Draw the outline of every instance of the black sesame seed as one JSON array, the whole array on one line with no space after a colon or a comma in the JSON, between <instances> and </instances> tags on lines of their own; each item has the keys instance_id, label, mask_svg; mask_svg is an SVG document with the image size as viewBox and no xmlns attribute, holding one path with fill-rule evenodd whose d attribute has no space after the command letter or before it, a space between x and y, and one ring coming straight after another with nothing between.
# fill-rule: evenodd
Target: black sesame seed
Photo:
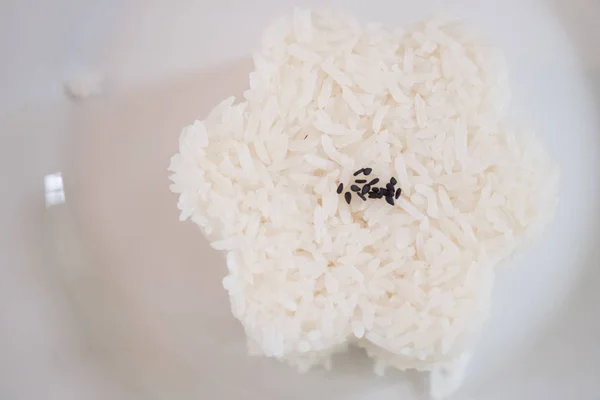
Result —
<instances>
[{"instance_id":1,"label":"black sesame seed","mask_svg":"<svg viewBox=\"0 0 600 400\"><path fill-rule=\"evenodd\" d=\"M380 193L382 196L389 197L393 196L393 191L392 191L388 189L383 189L383 187L380 191Z\"/></svg>"},{"instance_id":2,"label":"black sesame seed","mask_svg":"<svg viewBox=\"0 0 600 400\"><path fill-rule=\"evenodd\" d=\"M362 184L367 182L367 181L363 179L358 179L360 180L355 180L355 183Z\"/></svg>"},{"instance_id":3,"label":"black sesame seed","mask_svg":"<svg viewBox=\"0 0 600 400\"><path fill-rule=\"evenodd\" d=\"M364 171L364 175L368 176L372 172L372 168L365 168Z\"/></svg>"},{"instance_id":4,"label":"black sesame seed","mask_svg":"<svg viewBox=\"0 0 600 400\"><path fill-rule=\"evenodd\" d=\"M356 185L352 185L351 188L351 190L355 192L359 192L361 189Z\"/></svg>"},{"instance_id":5,"label":"black sesame seed","mask_svg":"<svg viewBox=\"0 0 600 400\"><path fill-rule=\"evenodd\" d=\"M362 168L360 169L355 172L354 172L353 176L356 176L364 172L365 170L366 169Z\"/></svg>"},{"instance_id":6,"label":"black sesame seed","mask_svg":"<svg viewBox=\"0 0 600 400\"><path fill-rule=\"evenodd\" d=\"M368 185L364 185L362 189L361 194L363 195L367 194L370 190L371 189L370 185L366 184Z\"/></svg>"},{"instance_id":7,"label":"black sesame seed","mask_svg":"<svg viewBox=\"0 0 600 400\"><path fill-rule=\"evenodd\" d=\"M344 196L347 203L348 204L352 203L351 202L351 194L350 192L346 192Z\"/></svg>"},{"instance_id":8,"label":"black sesame seed","mask_svg":"<svg viewBox=\"0 0 600 400\"><path fill-rule=\"evenodd\" d=\"M340 194L342 193L343 189L343 183L340 183L338 187L337 188L337 193Z\"/></svg>"},{"instance_id":9,"label":"black sesame seed","mask_svg":"<svg viewBox=\"0 0 600 400\"><path fill-rule=\"evenodd\" d=\"M394 204L394 200L392 196L386 196L386 202L391 205L393 206Z\"/></svg>"},{"instance_id":10,"label":"black sesame seed","mask_svg":"<svg viewBox=\"0 0 600 400\"><path fill-rule=\"evenodd\" d=\"M393 176L390 181L390 182L392 185L396 185L397 183L397 181Z\"/></svg>"},{"instance_id":11,"label":"black sesame seed","mask_svg":"<svg viewBox=\"0 0 600 400\"><path fill-rule=\"evenodd\" d=\"M379 198L378 194L373 192L371 192L368 194L368 198Z\"/></svg>"},{"instance_id":12,"label":"black sesame seed","mask_svg":"<svg viewBox=\"0 0 600 400\"><path fill-rule=\"evenodd\" d=\"M373 193L378 193L380 189L376 187L375 186L372 190Z\"/></svg>"},{"instance_id":13,"label":"black sesame seed","mask_svg":"<svg viewBox=\"0 0 600 400\"><path fill-rule=\"evenodd\" d=\"M401 188L398 188L395 193L395 199L398 199L400 196L402 192Z\"/></svg>"},{"instance_id":14,"label":"black sesame seed","mask_svg":"<svg viewBox=\"0 0 600 400\"><path fill-rule=\"evenodd\" d=\"M392 192L392 194L395 190L394 187L395 186L390 183L389 183L387 184L386 185L386 189Z\"/></svg>"},{"instance_id":15,"label":"black sesame seed","mask_svg":"<svg viewBox=\"0 0 600 400\"><path fill-rule=\"evenodd\" d=\"M372 186L376 184L381 180L379 178L376 178L374 179L368 183Z\"/></svg>"},{"instance_id":16,"label":"black sesame seed","mask_svg":"<svg viewBox=\"0 0 600 400\"><path fill-rule=\"evenodd\" d=\"M365 196L361 193L357 193L358 196L364 201L366 201L367 200Z\"/></svg>"}]
</instances>

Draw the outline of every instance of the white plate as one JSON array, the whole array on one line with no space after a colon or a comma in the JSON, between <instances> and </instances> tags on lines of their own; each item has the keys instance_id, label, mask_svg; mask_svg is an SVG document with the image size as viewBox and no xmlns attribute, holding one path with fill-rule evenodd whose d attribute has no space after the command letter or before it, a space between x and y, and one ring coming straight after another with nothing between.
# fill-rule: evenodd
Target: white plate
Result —
<instances>
[{"instance_id":1,"label":"white plate","mask_svg":"<svg viewBox=\"0 0 600 400\"><path fill-rule=\"evenodd\" d=\"M60 149L68 203L49 210L50 244L61 243L57 273L77 310L72 331L87 341L93 350L93 374L103 374L102 383L94 382L95 391L104 384L139 394L142 398L299 399L423 399L423 378L418 374L389 373L384 379L373 376L370 361L358 351L335 358L333 372L317 370L302 375L275 361L247 356L242 328L229 313L228 299L220 284L226 270L221 255L210 249L194 225L179 223L175 196L169 192L166 168L170 157L176 150L180 128L203 115L218 101L245 88L251 64L247 56L258 44L260 31L272 16L291 10L292 1L230 1L208 6L193 2L130 3L129 12L116 11L120 25L104 27L114 38L90 66L105 74L110 84L103 96L86 100L67 111L69 143ZM463 1L444 4L444 10L467 18L507 53L514 93L513 113L522 122L535 129L561 168L560 203L555 220L539 242L508 267L498 271L492 312L476 350L464 387L453 399L591 399L599 397L600 320L598 314L600 275L597 247L600 197L600 149L597 113L600 91L600 56L591 53L600 36L595 20L600 16L600 4L593 1L514 1ZM361 20L400 25L439 11L435 2L342 2L327 2L359 15Z\"/></svg>"}]
</instances>

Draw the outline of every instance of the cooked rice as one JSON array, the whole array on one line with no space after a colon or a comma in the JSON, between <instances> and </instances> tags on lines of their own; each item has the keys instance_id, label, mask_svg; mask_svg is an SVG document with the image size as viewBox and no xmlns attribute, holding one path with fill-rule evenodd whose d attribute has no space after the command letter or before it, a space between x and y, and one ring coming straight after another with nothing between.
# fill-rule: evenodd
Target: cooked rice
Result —
<instances>
[{"instance_id":1,"label":"cooked rice","mask_svg":"<svg viewBox=\"0 0 600 400\"><path fill-rule=\"evenodd\" d=\"M376 362L376 371L382 374L387 366L428 370L459 360L488 312L494 267L540 231L554 214L557 173L533 135L516 129L503 120L509 97L507 74L502 54L465 33L459 23L433 20L421 23L404 32L391 31L376 25L361 26L354 18L337 12L297 10L292 16L282 18L267 29L260 52L254 56L256 70L250 74L250 88L238 103L231 97L215 107L208 117L182 130L179 152L171 160L172 191L178 194L182 220L190 218L201 227L215 249L226 251L229 273L222 283L230 295L232 312L244 326L251 352L287 361L304 371L317 364L331 366L331 355L353 344L364 348ZM360 201L354 194L350 206L336 190L341 182L348 191L356 178L352 173L363 166L374 168L369 178L397 179L402 192L394 207L381 200Z\"/></svg>"}]
</instances>

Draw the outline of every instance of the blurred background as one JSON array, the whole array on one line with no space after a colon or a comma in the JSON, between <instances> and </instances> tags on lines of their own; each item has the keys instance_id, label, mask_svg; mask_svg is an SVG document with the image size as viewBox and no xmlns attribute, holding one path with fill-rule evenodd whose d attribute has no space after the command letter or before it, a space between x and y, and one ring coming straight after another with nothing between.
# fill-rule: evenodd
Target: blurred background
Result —
<instances>
[{"instance_id":1,"label":"blurred background","mask_svg":"<svg viewBox=\"0 0 600 400\"><path fill-rule=\"evenodd\" d=\"M223 0L219 1L115 0L5 0L0 2L0 169L3 187L0 211L0 399L162 399L223 398L361 399L422 398L423 376L390 372L385 378L374 378L368 360L356 352L336 359L334 374L318 370L302 375L273 361L247 357L243 332L232 316L220 282L225 272L220 255L210 250L193 224L179 224L175 197L169 193L166 169L169 158L176 150L180 127L204 116L213 104L244 89L252 66L249 56L259 45L261 31L270 20L299 6L340 8L359 16L361 22L378 21L393 27L441 12L467 17L506 52L512 70L516 115L534 116L531 123L539 132L552 131L566 140L549 144L552 157L561 159L568 139L575 143L577 168L563 168L563 180L571 181L578 171L598 171L598 103L600 99L599 2L595 0L553 0L361 1ZM517 262L521 274L499 273L493 313L478 347L470 377L458 399L600 399L597 360L600 354L599 290L597 211L598 181L577 187L577 198L559 211L558 219L572 222L567 229L556 223L541 244ZM65 203L46 206L44 177L59 172L64 183ZM82 90L98 90L97 95L77 100L66 95L65 86ZM563 249L564 237L584 238ZM544 278L532 296L531 284Z\"/></svg>"}]
</instances>

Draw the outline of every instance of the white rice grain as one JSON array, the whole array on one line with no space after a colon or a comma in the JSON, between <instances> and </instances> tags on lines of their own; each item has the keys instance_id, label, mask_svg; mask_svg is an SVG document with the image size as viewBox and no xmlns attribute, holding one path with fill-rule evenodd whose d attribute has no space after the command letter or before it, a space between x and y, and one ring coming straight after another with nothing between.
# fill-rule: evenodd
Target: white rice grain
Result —
<instances>
[{"instance_id":1,"label":"white rice grain","mask_svg":"<svg viewBox=\"0 0 600 400\"><path fill-rule=\"evenodd\" d=\"M207 117L182 130L178 153L170 160L171 190L179 195L180 219L190 219L201 227L214 249L226 252L228 274L222 282L230 297L232 312L244 327L251 352L283 360L304 371L317 364L331 368L331 356L352 344L365 348L380 374L387 368L430 370L438 381L441 365L455 365L488 312L494 266L536 236L551 219L556 203L557 175L538 140L504 122L509 90L502 54L466 35L458 22L429 21L406 30L390 31L379 25L361 26L352 16L332 11L298 10L268 26L249 81L250 87L238 103L232 96L216 106ZM382 188L394 176L403 192L392 206L382 199L363 201L353 194L348 205L344 196L356 179L355 170L371 166L370 179L379 178ZM432 393L442 393L440 385Z\"/></svg>"}]
</instances>

